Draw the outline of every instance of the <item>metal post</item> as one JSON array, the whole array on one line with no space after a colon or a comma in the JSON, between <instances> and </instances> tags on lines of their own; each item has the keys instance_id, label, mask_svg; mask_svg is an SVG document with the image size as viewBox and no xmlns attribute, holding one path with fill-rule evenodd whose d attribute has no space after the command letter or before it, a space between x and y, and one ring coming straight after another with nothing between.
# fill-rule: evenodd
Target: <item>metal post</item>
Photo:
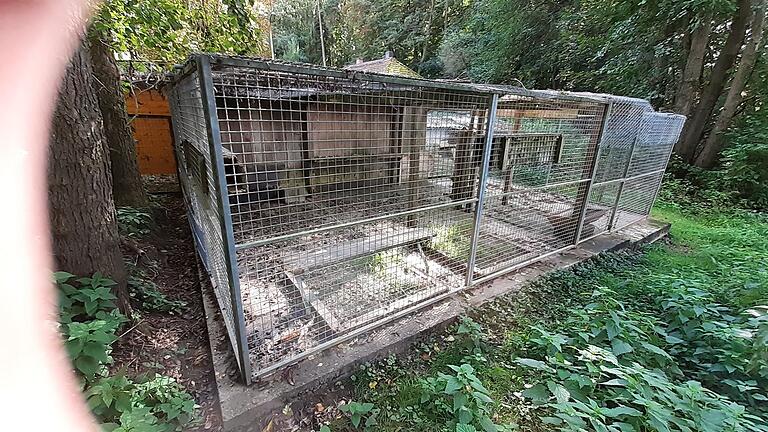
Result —
<instances>
[{"instance_id":1,"label":"metal post","mask_svg":"<svg viewBox=\"0 0 768 432\"><path fill-rule=\"evenodd\" d=\"M473 232L471 238L471 246L467 269L466 282L466 288L470 287L473 281L477 247L480 231L480 225L485 196L488 177L493 139L493 132L495 124L498 99L498 94L493 94L488 108L489 112L486 129L486 138L483 149L483 155L478 188L477 202L475 208Z\"/></svg>"},{"instance_id":2,"label":"metal post","mask_svg":"<svg viewBox=\"0 0 768 432\"><path fill-rule=\"evenodd\" d=\"M209 57L202 55L197 57L203 107L206 119L211 159L213 163L213 169L216 180L216 189L222 237L223 250L229 285L236 340L236 347L241 375L246 385L251 384L251 367L239 280L239 274L236 257L235 244L223 156L221 138L210 61Z\"/></svg>"},{"instance_id":3,"label":"metal post","mask_svg":"<svg viewBox=\"0 0 768 432\"><path fill-rule=\"evenodd\" d=\"M609 220L608 232L613 231L615 219L618 212L618 208L621 196L623 192L624 186L627 180L626 179L631 163L633 159L639 132L640 128L639 125L637 131L633 140L628 159L621 177L622 181L620 182L610 221ZM641 118L641 125L642 123L642 116Z\"/></svg>"},{"instance_id":4,"label":"metal post","mask_svg":"<svg viewBox=\"0 0 768 432\"><path fill-rule=\"evenodd\" d=\"M580 211L574 243L577 246L580 242L581 234L583 230L584 222L597 170L600 155L603 148L602 144L606 128L606 125L612 113L613 103L611 100L606 108L605 114L601 122L599 134L598 133L597 147L592 162L591 172L586 191L586 195L584 198L584 203Z\"/></svg>"}]
</instances>

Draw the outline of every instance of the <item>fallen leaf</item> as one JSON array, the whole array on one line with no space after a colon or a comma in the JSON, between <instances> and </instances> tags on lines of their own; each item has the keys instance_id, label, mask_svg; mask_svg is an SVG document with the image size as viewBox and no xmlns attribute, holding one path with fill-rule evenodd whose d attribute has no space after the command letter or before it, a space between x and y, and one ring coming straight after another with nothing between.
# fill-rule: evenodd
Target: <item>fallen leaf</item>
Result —
<instances>
[{"instance_id":1,"label":"fallen leaf","mask_svg":"<svg viewBox=\"0 0 768 432\"><path fill-rule=\"evenodd\" d=\"M273 420L270 420L270 421L267 425L262 431L263 432L272 432L274 431L274 427Z\"/></svg>"}]
</instances>

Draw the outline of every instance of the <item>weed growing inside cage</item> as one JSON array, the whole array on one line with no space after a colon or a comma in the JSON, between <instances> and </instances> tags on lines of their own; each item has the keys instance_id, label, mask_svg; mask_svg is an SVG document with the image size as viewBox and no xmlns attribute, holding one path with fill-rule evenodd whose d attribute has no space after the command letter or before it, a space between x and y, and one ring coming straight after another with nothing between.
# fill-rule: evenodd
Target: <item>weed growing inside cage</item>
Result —
<instances>
[{"instance_id":1,"label":"weed growing inside cage","mask_svg":"<svg viewBox=\"0 0 768 432\"><path fill-rule=\"evenodd\" d=\"M449 225L442 225L432 226L431 229L435 234L431 241L431 247L451 258L465 260L469 258L471 246L470 243L470 234L473 228L473 223L470 221L462 221Z\"/></svg>"},{"instance_id":2,"label":"weed growing inside cage","mask_svg":"<svg viewBox=\"0 0 768 432\"><path fill-rule=\"evenodd\" d=\"M404 261L404 257L400 248L392 248L375 254L370 257L366 264L369 272L376 274L380 274L385 271L389 267L396 266Z\"/></svg>"}]
</instances>

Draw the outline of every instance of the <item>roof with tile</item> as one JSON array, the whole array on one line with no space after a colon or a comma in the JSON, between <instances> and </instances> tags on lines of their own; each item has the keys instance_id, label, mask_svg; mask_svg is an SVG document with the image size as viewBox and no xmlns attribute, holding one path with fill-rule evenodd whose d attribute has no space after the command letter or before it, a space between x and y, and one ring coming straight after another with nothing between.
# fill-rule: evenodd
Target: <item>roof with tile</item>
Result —
<instances>
[{"instance_id":1,"label":"roof with tile","mask_svg":"<svg viewBox=\"0 0 768 432\"><path fill-rule=\"evenodd\" d=\"M423 77L399 61L388 51L383 58L370 61L359 61L356 63L345 66L344 69L383 74L401 76L412 78L423 78Z\"/></svg>"}]
</instances>

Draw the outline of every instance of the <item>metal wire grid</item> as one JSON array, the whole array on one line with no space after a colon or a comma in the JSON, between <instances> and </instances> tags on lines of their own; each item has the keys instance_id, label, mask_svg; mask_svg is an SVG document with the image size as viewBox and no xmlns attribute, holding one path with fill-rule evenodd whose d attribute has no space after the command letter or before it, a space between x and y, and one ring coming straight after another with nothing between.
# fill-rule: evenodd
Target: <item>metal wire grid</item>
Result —
<instances>
[{"instance_id":1,"label":"metal wire grid","mask_svg":"<svg viewBox=\"0 0 768 432\"><path fill-rule=\"evenodd\" d=\"M635 144L633 154L626 177L630 178L640 175L665 170L672 149L677 141L682 130L685 118L679 115L652 112L644 113Z\"/></svg>"},{"instance_id":2,"label":"metal wire grid","mask_svg":"<svg viewBox=\"0 0 768 432\"><path fill-rule=\"evenodd\" d=\"M579 234L579 241L584 241L602 233L610 231L622 183L627 174L637 138L643 125L643 120L645 115L654 111L648 102L644 100L610 95L597 95L586 93L579 94L600 97L610 103L610 111L606 119L605 130L600 141L593 182L590 187L589 198L582 228Z\"/></svg>"},{"instance_id":3,"label":"metal wire grid","mask_svg":"<svg viewBox=\"0 0 768 432\"><path fill-rule=\"evenodd\" d=\"M650 211L669 153L663 154L682 119L647 116L650 106L644 101L610 96L527 90L497 86L471 86L344 72L285 63L215 57L211 73L208 56L198 56L197 70L175 84L172 101L179 167L199 251L211 273L220 306L246 381L261 375L442 298L451 293L576 244L576 236L581 240L641 219ZM613 105L605 124L606 105ZM639 160L633 163L636 140Z\"/></svg>"},{"instance_id":4,"label":"metal wire grid","mask_svg":"<svg viewBox=\"0 0 768 432\"><path fill-rule=\"evenodd\" d=\"M619 230L631 224L643 219L649 215L654 203L656 194L663 178L663 172L654 172L649 174L645 174L625 181L621 193L616 209L615 217L612 230Z\"/></svg>"},{"instance_id":5,"label":"metal wire grid","mask_svg":"<svg viewBox=\"0 0 768 432\"><path fill-rule=\"evenodd\" d=\"M595 174L595 184L621 179L626 176L627 168L633 147L643 122L643 116L648 113L652 113L653 109L646 100L614 96L606 96L611 103L611 111L607 119L604 135L600 143L600 151Z\"/></svg>"},{"instance_id":6,"label":"metal wire grid","mask_svg":"<svg viewBox=\"0 0 768 432\"><path fill-rule=\"evenodd\" d=\"M474 272L478 275L475 284L549 253L575 244L576 237L584 206L607 105L596 100L554 97L542 98L507 94L501 98L496 114L486 196L483 205Z\"/></svg>"},{"instance_id":7,"label":"metal wire grid","mask_svg":"<svg viewBox=\"0 0 768 432\"><path fill-rule=\"evenodd\" d=\"M620 190L620 196L616 206L613 229L618 230L649 215L662 182L664 173L673 148L679 137L685 121L685 117L680 115L661 113L644 113L623 184Z\"/></svg>"},{"instance_id":8,"label":"metal wire grid","mask_svg":"<svg viewBox=\"0 0 768 432\"><path fill-rule=\"evenodd\" d=\"M390 318L394 313L464 287L474 218L471 208L477 201L476 179L479 174L490 94L418 86L418 82L405 85L295 71L287 72L255 68L220 66L213 71L218 121L221 134L248 341L254 373L261 375L304 356L368 324Z\"/></svg>"},{"instance_id":9,"label":"metal wire grid","mask_svg":"<svg viewBox=\"0 0 768 432\"><path fill-rule=\"evenodd\" d=\"M176 83L173 88L169 100L173 114L173 123L176 142L176 156L180 180L189 210L188 215L199 254L209 275L225 326L239 364L241 364L240 344L238 340L238 313L232 299L230 277L227 266L227 253L224 246L216 171L214 167L215 159L211 152L207 119L203 104L205 99L202 94L199 74L193 71Z\"/></svg>"}]
</instances>

